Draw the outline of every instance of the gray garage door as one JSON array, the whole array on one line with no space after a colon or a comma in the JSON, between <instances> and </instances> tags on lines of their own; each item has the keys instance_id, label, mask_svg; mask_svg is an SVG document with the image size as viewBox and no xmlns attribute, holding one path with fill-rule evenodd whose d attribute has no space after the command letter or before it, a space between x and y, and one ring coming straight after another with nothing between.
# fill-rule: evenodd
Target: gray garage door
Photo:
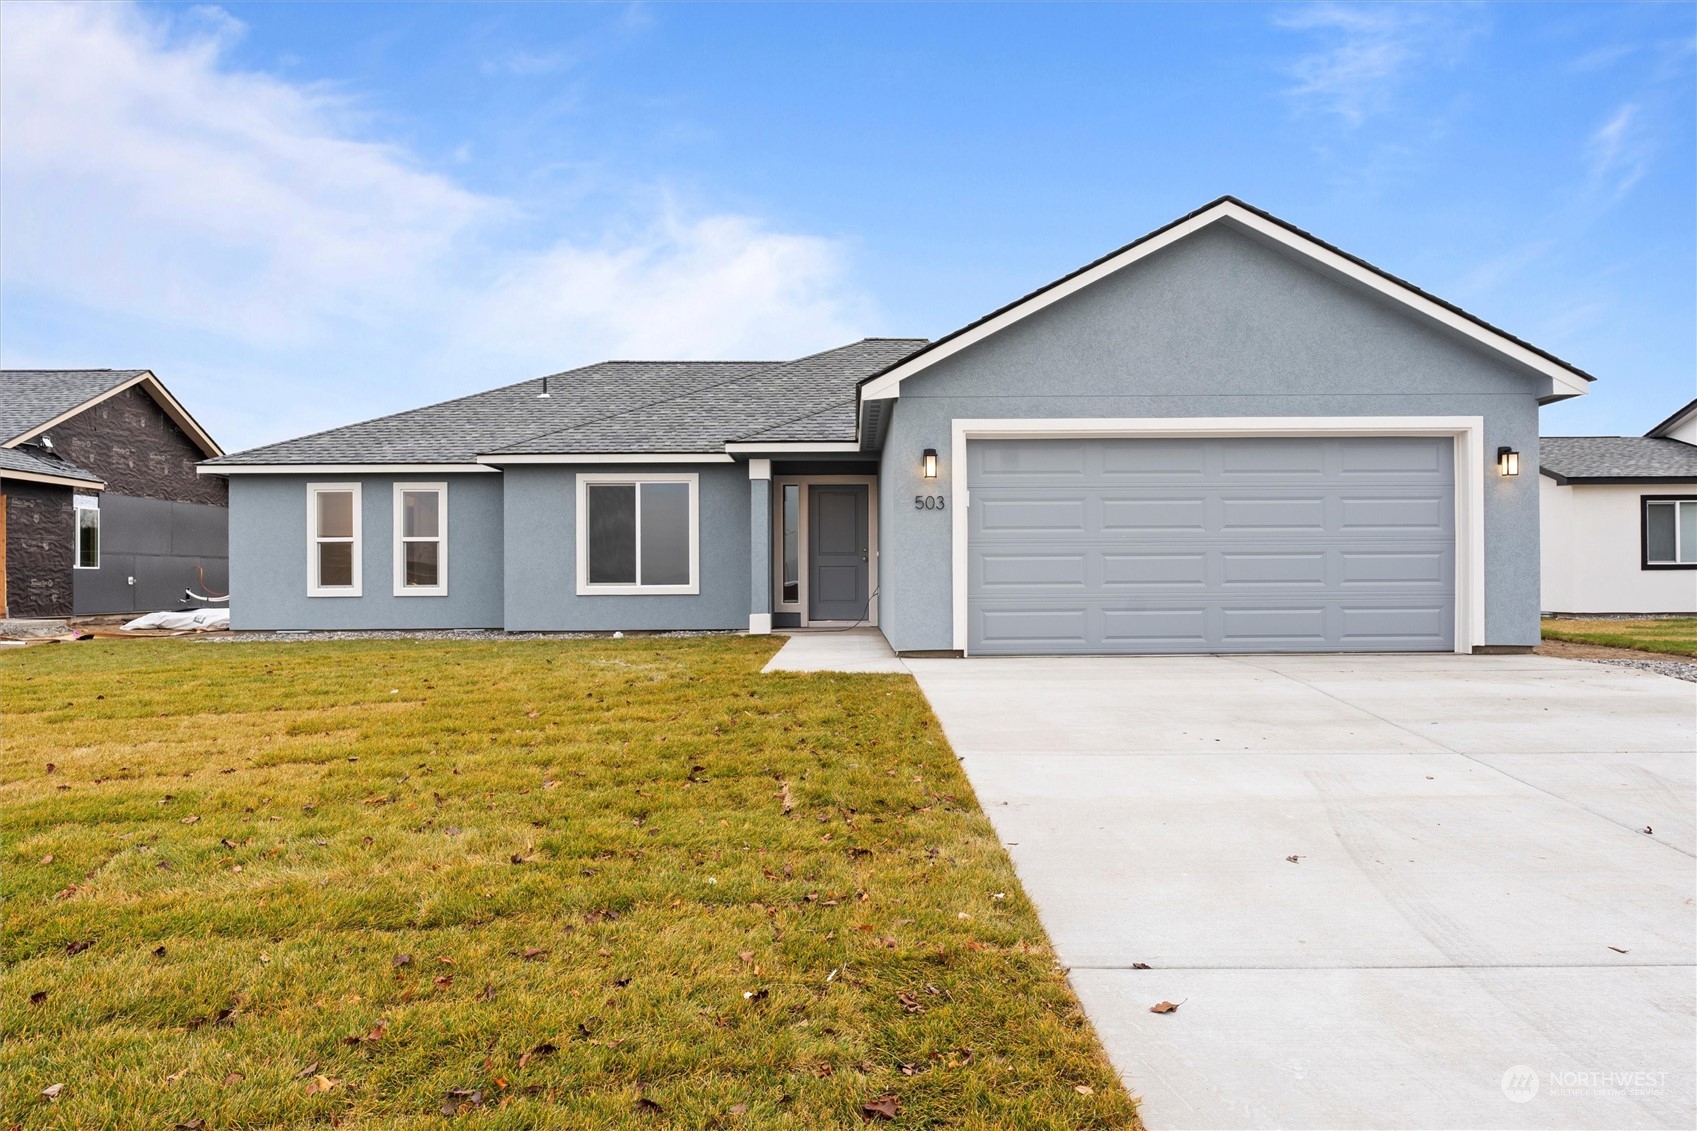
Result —
<instances>
[{"instance_id":1,"label":"gray garage door","mask_svg":"<svg viewBox=\"0 0 1697 1131\"><path fill-rule=\"evenodd\" d=\"M1137 439L969 441L969 650L974 653L1131 653L1451 650L1455 607L1453 444L1448 438Z\"/></svg>"}]
</instances>

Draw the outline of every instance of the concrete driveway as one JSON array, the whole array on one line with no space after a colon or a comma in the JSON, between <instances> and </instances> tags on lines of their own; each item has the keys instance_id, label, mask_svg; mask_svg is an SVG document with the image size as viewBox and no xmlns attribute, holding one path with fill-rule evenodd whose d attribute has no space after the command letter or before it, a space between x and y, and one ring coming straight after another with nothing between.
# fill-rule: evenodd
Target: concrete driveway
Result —
<instances>
[{"instance_id":1,"label":"concrete driveway","mask_svg":"<svg viewBox=\"0 0 1697 1131\"><path fill-rule=\"evenodd\" d=\"M1692 1127L1697 1117L1693 1062L1697 1039L1694 856L1697 852L1697 685L1637 671L1537 656L1342 656L908 660L1003 840L1116 1067L1143 1102L1150 1131L1180 1128ZM1175 1014L1148 1012L1160 1000L1183 1003Z\"/></svg>"}]
</instances>

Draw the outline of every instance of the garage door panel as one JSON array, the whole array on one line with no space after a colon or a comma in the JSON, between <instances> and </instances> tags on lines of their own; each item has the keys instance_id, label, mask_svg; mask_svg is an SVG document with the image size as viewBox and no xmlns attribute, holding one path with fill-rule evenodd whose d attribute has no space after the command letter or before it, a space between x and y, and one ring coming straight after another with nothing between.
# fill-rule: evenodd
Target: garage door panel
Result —
<instances>
[{"instance_id":1,"label":"garage door panel","mask_svg":"<svg viewBox=\"0 0 1697 1131\"><path fill-rule=\"evenodd\" d=\"M1103 532L1154 529L1203 531L1207 524L1207 500L1202 497L1126 497L1116 494L1100 496L1100 528Z\"/></svg>"},{"instance_id":2,"label":"garage door panel","mask_svg":"<svg viewBox=\"0 0 1697 1131\"><path fill-rule=\"evenodd\" d=\"M1243 439L1227 445L1217 446L1221 472L1225 477L1280 475L1295 475L1312 478L1325 475L1327 450L1321 440Z\"/></svg>"},{"instance_id":3,"label":"garage door panel","mask_svg":"<svg viewBox=\"0 0 1697 1131\"><path fill-rule=\"evenodd\" d=\"M1084 553L1050 554L999 552L983 554L979 560L979 576L985 590L1004 590L1036 587L1085 589L1087 581L1087 559Z\"/></svg>"},{"instance_id":4,"label":"garage door panel","mask_svg":"<svg viewBox=\"0 0 1697 1131\"><path fill-rule=\"evenodd\" d=\"M1323 552L1296 552L1274 553L1228 550L1220 553L1222 567L1221 584L1226 588L1252 586L1299 586L1305 588L1321 588L1327 585L1327 554Z\"/></svg>"},{"instance_id":5,"label":"garage door panel","mask_svg":"<svg viewBox=\"0 0 1697 1131\"><path fill-rule=\"evenodd\" d=\"M1234 495L1220 499L1220 529L1224 532L1300 529L1314 531L1326 530L1326 498L1322 496L1292 497L1247 497Z\"/></svg>"},{"instance_id":6,"label":"garage door panel","mask_svg":"<svg viewBox=\"0 0 1697 1131\"><path fill-rule=\"evenodd\" d=\"M1208 611L1205 607L1192 606L1177 608L1120 609L1104 609L1099 617L1103 632L1096 643L1105 646L1117 644L1161 645L1200 650L1206 648Z\"/></svg>"},{"instance_id":7,"label":"garage door panel","mask_svg":"<svg viewBox=\"0 0 1697 1131\"><path fill-rule=\"evenodd\" d=\"M1446 650L1453 646L1455 570L1451 441L1434 438L970 441L968 644L977 653Z\"/></svg>"},{"instance_id":8,"label":"garage door panel","mask_svg":"<svg viewBox=\"0 0 1697 1131\"><path fill-rule=\"evenodd\" d=\"M1201 587L1207 584L1207 556L1199 552L1168 554L1138 554L1101 552L1101 582L1103 589L1111 591L1140 587L1155 587L1170 589L1175 586Z\"/></svg>"},{"instance_id":9,"label":"garage door panel","mask_svg":"<svg viewBox=\"0 0 1697 1131\"><path fill-rule=\"evenodd\" d=\"M1075 498L986 497L974 507L979 527L983 532L1039 532L1047 534L1066 532L1082 532L1085 528L1085 502Z\"/></svg>"}]
</instances>

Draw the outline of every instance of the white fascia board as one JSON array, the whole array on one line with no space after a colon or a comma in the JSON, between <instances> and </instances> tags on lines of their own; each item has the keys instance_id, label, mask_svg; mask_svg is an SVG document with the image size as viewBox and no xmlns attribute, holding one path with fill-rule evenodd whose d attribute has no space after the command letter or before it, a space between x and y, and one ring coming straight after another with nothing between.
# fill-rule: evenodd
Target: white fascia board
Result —
<instances>
[{"instance_id":1,"label":"white fascia board","mask_svg":"<svg viewBox=\"0 0 1697 1131\"><path fill-rule=\"evenodd\" d=\"M1365 287L1402 304L1552 380L1555 394L1562 398L1587 394L1589 383L1571 370L1379 273L1228 200L1022 302L969 331L943 343L861 387L860 401L898 398L901 381L1035 313L1216 222L1230 220L1253 234L1300 254Z\"/></svg>"},{"instance_id":2,"label":"white fascia board","mask_svg":"<svg viewBox=\"0 0 1697 1131\"><path fill-rule=\"evenodd\" d=\"M728 463L735 462L731 455L716 453L613 453L527 454L477 456L477 463L487 465L523 464L673 464Z\"/></svg>"},{"instance_id":3,"label":"white fascia board","mask_svg":"<svg viewBox=\"0 0 1697 1131\"><path fill-rule=\"evenodd\" d=\"M136 376L9 440L0 446L13 448L104 401L140 384L165 412L196 444L207 458L216 458L225 454L223 450L170 393L151 371L143 371Z\"/></svg>"},{"instance_id":4,"label":"white fascia board","mask_svg":"<svg viewBox=\"0 0 1697 1131\"><path fill-rule=\"evenodd\" d=\"M197 473L204 475L268 474L279 475L311 474L316 475L394 475L489 473L499 473L499 469L475 463L375 463L371 464L247 464L197 465Z\"/></svg>"},{"instance_id":5,"label":"white fascia board","mask_svg":"<svg viewBox=\"0 0 1697 1131\"><path fill-rule=\"evenodd\" d=\"M107 487L104 481L92 481L43 473L0 469L0 481L12 480L75 488L92 491L102 491Z\"/></svg>"},{"instance_id":6,"label":"white fascia board","mask_svg":"<svg viewBox=\"0 0 1697 1131\"><path fill-rule=\"evenodd\" d=\"M752 453L795 454L816 453L825 454L834 453L857 452L861 450L858 441L816 442L789 442L765 443L744 441L725 444L726 451L730 453Z\"/></svg>"}]
</instances>

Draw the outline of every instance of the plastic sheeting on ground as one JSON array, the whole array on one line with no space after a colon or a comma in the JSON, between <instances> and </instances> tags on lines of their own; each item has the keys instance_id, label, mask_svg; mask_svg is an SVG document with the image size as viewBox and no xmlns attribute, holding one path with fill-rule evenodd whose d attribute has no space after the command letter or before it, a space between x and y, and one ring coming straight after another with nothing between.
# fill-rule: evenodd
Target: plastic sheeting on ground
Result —
<instances>
[{"instance_id":1,"label":"plastic sheeting on ground","mask_svg":"<svg viewBox=\"0 0 1697 1131\"><path fill-rule=\"evenodd\" d=\"M126 631L164 630L169 631L206 631L225 630L229 628L230 611L226 608L177 611L164 611L147 614L127 622L121 626Z\"/></svg>"}]
</instances>

